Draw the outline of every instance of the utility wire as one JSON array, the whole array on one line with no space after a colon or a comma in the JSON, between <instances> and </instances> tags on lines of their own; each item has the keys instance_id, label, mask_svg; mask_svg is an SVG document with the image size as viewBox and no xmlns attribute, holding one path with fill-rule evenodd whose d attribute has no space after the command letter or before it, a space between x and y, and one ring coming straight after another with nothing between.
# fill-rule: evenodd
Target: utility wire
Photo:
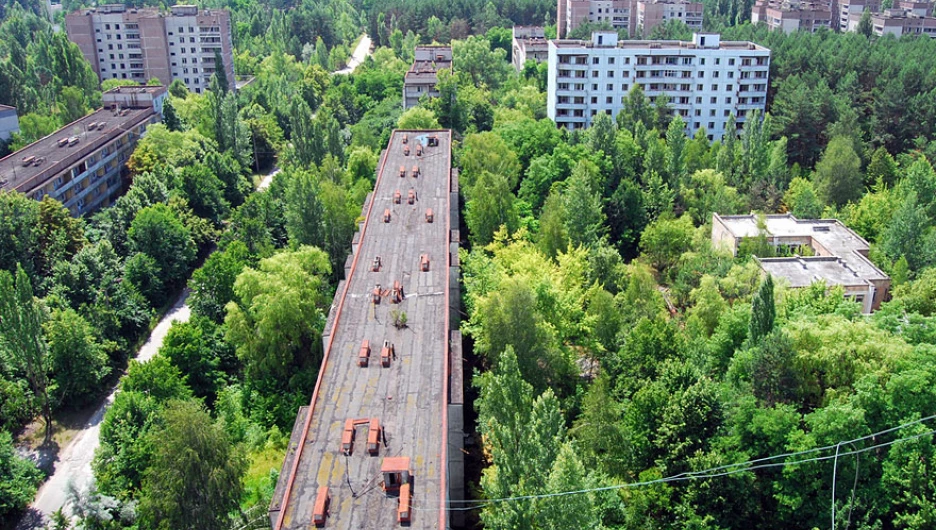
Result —
<instances>
[{"instance_id":1,"label":"utility wire","mask_svg":"<svg viewBox=\"0 0 936 530\"><path fill-rule=\"evenodd\" d=\"M844 445L852 445L856 442L869 439L936 418L936 414L891 428L851 440L844 441L828 446L757 459L739 463L725 465L694 472L687 472L676 475L648 481L621 484L562 492L477 500L455 501L461 504L472 504L468 506L446 507L445 511L468 511L500 503L559 497L579 494L635 488L653 485L702 479L717 478L755 470L804 464L860 454L901 442L913 440L936 433L935 429L858 449L843 452L839 451L831 455L822 455L794 461L770 462L779 458L795 457L838 448ZM414 508L415 510L436 511L423 508Z\"/></svg>"}]
</instances>

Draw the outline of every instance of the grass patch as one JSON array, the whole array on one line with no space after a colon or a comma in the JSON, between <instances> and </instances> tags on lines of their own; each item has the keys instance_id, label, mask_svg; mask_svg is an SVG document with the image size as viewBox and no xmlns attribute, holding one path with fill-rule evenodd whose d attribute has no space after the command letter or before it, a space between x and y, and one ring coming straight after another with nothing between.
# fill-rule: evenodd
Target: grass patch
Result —
<instances>
[{"instance_id":1,"label":"grass patch","mask_svg":"<svg viewBox=\"0 0 936 530\"><path fill-rule=\"evenodd\" d=\"M285 458L286 448L280 441L271 439L258 451L252 451L248 453L249 467L243 478L244 489L245 493L241 503L242 509L248 509L259 504L265 506L269 504L278 479L279 472Z\"/></svg>"}]
</instances>

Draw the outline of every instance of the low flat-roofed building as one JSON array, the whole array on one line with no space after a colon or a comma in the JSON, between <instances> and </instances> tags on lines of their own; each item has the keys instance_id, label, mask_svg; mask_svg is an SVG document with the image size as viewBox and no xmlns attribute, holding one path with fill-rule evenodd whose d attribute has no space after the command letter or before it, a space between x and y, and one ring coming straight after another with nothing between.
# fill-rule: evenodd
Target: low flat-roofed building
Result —
<instances>
[{"instance_id":1,"label":"low flat-roofed building","mask_svg":"<svg viewBox=\"0 0 936 530\"><path fill-rule=\"evenodd\" d=\"M84 215L110 204L122 190L126 173L125 164L148 125L159 121L162 102L166 96L166 88L162 86L143 87L118 87L103 94L104 107L67 125L45 137L0 160L0 188L20 192L38 201L48 195L62 202L74 217Z\"/></svg>"},{"instance_id":2,"label":"low flat-roofed building","mask_svg":"<svg viewBox=\"0 0 936 530\"><path fill-rule=\"evenodd\" d=\"M817 281L823 281L829 286L843 286L846 295L861 304L864 313L869 313L879 308L881 303L889 298L890 278L868 259L869 245L865 240L836 219L801 220L789 214L781 214L760 216L756 214L720 216L715 212L712 223L712 242L714 246L725 248L736 254L743 240L763 236L773 247L787 247L788 252L804 246L810 247L816 255L769 258L757 257L758 263L765 272L787 281L790 287L797 288L806 287Z\"/></svg>"},{"instance_id":3,"label":"low flat-roofed building","mask_svg":"<svg viewBox=\"0 0 936 530\"><path fill-rule=\"evenodd\" d=\"M787 33L799 30L811 32L816 32L821 28L832 29L832 12L829 2L821 3L793 0L758 0L752 9L751 20L753 24L764 22L770 30L782 30Z\"/></svg>"},{"instance_id":4,"label":"low flat-roofed building","mask_svg":"<svg viewBox=\"0 0 936 530\"><path fill-rule=\"evenodd\" d=\"M15 107L4 105L0 105L0 140L5 141L9 140L13 134L19 132L19 125L17 111Z\"/></svg>"},{"instance_id":5,"label":"low flat-roofed building","mask_svg":"<svg viewBox=\"0 0 936 530\"><path fill-rule=\"evenodd\" d=\"M533 60L538 63L547 61L548 55L548 41L546 40L543 27L533 26L514 26L512 32L513 36L512 43L512 62L514 67L518 72L522 70L527 60Z\"/></svg>"},{"instance_id":6,"label":"low flat-roofed building","mask_svg":"<svg viewBox=\"0 0 936 530\"><path fill-rule=\"evenodd\" d=\"M439 93L437 89L438 75L439 70L452 68L452 46L416 46L414 53L414 62L404 76L403 97L403 110L416 106L423 95L430 97L438 97Z\"/></svg>"}]
</instances>

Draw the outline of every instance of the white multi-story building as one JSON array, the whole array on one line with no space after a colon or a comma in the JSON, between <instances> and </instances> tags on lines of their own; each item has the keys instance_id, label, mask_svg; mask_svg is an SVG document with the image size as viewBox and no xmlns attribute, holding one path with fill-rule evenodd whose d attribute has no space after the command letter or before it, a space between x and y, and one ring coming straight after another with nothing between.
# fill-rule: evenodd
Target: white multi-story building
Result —
<instances>
[{"instance_id":1,"label":"white multi-story building","mask_svg":"<svg viewBox=\"0 0 936 530\"><path fill-rule=\"evenodd\" d=\"M553 40L549 43L547 114L558 126L572 129L588 127L596 113L603 112L615 116L623 108L628 92L637 82L651 101L665 93L670 99L669 106L687 122L687 134L692 135L704 127L710 140L722 138L728 118L733 115L739 129L750 111L765 111L771 50L751 42L721 41L718 34L695 33L692 42L674 41L619 41L616 32L594 32L590 41L574 40Z\"/></svg>"},{"instance_id":2,"label":"white multi-story building","mask_svg":"<svg viewBox=\"0 0 936 530\"><path fill-rule=\"evenodd\" d=\"M216 59L219 55L231 89L235 86L230 14L226 9L201 9L192 5L175 5L166 13L154 8L129 8L121 4L108 4L97 7L78 10L66 16L66 29L70 40L76 43L100 79L129 79L142 84L155 77L166 85L177 79L182 80L191 91L200 93L208 89L211 76L217 70Z\"/></svg>"}]
</instances>

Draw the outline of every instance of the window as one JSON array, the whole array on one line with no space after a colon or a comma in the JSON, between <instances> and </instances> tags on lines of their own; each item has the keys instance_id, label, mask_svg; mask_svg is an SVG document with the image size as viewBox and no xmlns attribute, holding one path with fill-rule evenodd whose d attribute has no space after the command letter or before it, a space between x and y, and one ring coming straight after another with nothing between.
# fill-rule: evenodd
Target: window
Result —
<instances>
[{"instance_id":1,"label":"window","mask_svg":"<svg viewBox=\"0 0 936 530\"><path fill-rule=\"evenodd\" d=\"M613 57L609 57L608 60L608 64L611 65L615 64L615 58Z\"/></svg>"},{"instance_id":2,"label":"window","mask_svg":"<svg viewBox=\"0 0 936 530\"><path fill-rule=\"evenodd\" d=\"M613 84L610 83L606 85L606 89L609 91L613 91Z\"/></svg>"},{"instance_id":3,"label":"window","mask_svg":"<svg viewBox=\"0 0 936 530\"><path fill-rule=\"evenodd\" d=\"M718 85L716 84L711 85L711 91L717 91L718 89Z\"/></svg>"},{"instance_id":4,"label":"window","mask_svg":"<svg viewBox=\"0 0 936 530\"><path fill-rule=\"evenodd\" d=\"M624 91L628 91L629 87L628 89L629 85L627 84L622 84L621 86L621 90Z\"/></svg>"},{"instance_id":5,"label":"window","mask_svg":"<svg viewBox=\"0 0 936 530\"><path fill-rule=\"evenodd\" d=\"M728 77L729 79L733 79L734 77L734 73L733 71L729 71L728 73Z\"/></svg>"},{"instance_id":6,"label":"window","mask_svg":"<svg viewBox=\"0 0 936 530\"><path fill-rule=\"evenodd\" d=\"M611 96L607 96L609 97L606 97L606 104L612 104L613 98Z\"/></svg>"},{"instance_id":7,"label":"window","mask_svg":"<svg viewBox=\"0 0 936 530\"><path fill-rule=\"evenodd\" d=\"M592 84L592 89L593 91L597 91L598 89L598 85L596 84Z\"/></svg>"},{"instance_id":8,"label":"window","mask_svg":"<svg viewBox=\"0 0 936 530\"><path fill-rule=\"evenodd\" d=\"M194 37L190 37L189 40L190 43L195 43L195 39Z\"/></svg>"},{"instance_id":9,"label":"window","mask_svg":"<svg viewBox=\"0 0 936 530\"><path fill-rule=\"evenodd\" d=\"M695 109L695 116L701 116L701 109Z\"/></svg>"},{"instance_id":10,"label":"window","mask_svg":"<svg viewBox=\"0 0 936 530\"><path fill-rule=\"evenodd\" d=\"M730 116L730 110L726 110L728 109L724 110L724 116L726 117Z\"/></svg>"},{"instance_id":11,"label":"window","mask_svg":"<svg viewBox=\"0 0 936 530\"><path fill-rule=\"evenodd\" d=\"M607 77L609 78L613 78L614 76L614 72L615 71L611 70L607 72Z\"/></svg>"},{"instance_id":12,"label":"window","mask_svg":"<svg viewBox=\"0 0 936 530\"><path fill-rule=\"evenodd\" d=\"M712 97L712 105L718 103L718 98L714 97Z\"/></svg>"},{"instance_id":13,"label":"window","mask_svg":"<svg viewBox=\"0 0 936 530\"><path fill-rule=\"evenodd\" d=\"M715 58L715 65L720 65L720 58Z\"/></svg>"},{"instance_id":14,"label":"window","mask_svg":"<svg viewBox=\"0 0 936 530\"><path fill-rule=\"evenodd\" d=\"M735 65L735 59L733 58L729 58L729 60L728 64L731 66Z\"/></svg>"},{"instance_id":15,"label":"window","mask_svg":"<svg viewBox=\"0 0 936 530\"><path fill-rule=\"evenodd\" d=\"M597 97L593 96L592 98L591 96L591 103L593 104L597 104Z\"/></svg>"},{"instance_id":16,"label":"window","mask_svg":"<svg viewBox=\"0 0 936 530\"><path fill-rule=\"evenodd\" d=\"M714 122L709 122L708 125L708 129L714 129ZM710 138L709 136L710 140L711 140L711 135Z\"/></svg>"},{"instance_id":17,"label":"window","mask_svg":"<svg viewBox=\"0 0 936 530\"><path fill-rule=\"evenodd\" d=\"M598 58L600 57L593 57L592 60L592 64L596 65L599 64L600 59Z\"/></svg>"},{"instance_id":18,"label":"window","mask_svg":"<svg viewBox=\"0 0 936 530\"><path fill-rule=\"evenodd\" d=\"M714 117L716 112L715 109L710 109L710 113L709 115L710 117Z\"/></svg>"},{"instance_id":19,"label":"window","mask_svg":"<svg viewBox=\"0 0 936 530\"><path fill-rule=\"evenodd\" d=\"M696 104L701 104L702 102L702 98L701 96L697 96L696 99Z\"/></svg>"},{"instance_id":20,"label":"window","mask_svg":"<svg viewBox=\"0 0 936 530\"><path fill-rule=\"evenodd\" d=\"M726 97L725 99L725 103L727 104L731 104L732 102L732 98L730 97Z\"/></svg>"},{"instance_id":21,"label":"window","mask_svg":"<svg viewBox=\"0 0 936 530\"><path fill-rule=\"evenodd\" d=\"M704 71L700 71L699 70L697 78L703 78L705 77L705 73Z\"/></svg>"},{"instance_id":22,"label":"window","mask_svg":"<svg viewBox=\"0 0 936 530\"><path fill-rule=\"evenodd\" d=\"M592 71L592 76L593 78L597 78L599 76L599 72L597 71Z\"/></svg>"},{"instance_id":23,"label":"window","mask_svg":"<svg viewBox=\"0 0 936 530\"><path fill-rule=\"evenodd\" d=\"M729 84L730 85L726 85L726 91L732 91L733 89L733 85Z\"/></svg>"},{"instance_id":24,"label":"window","mask_svg":"<svg viewBox=\"0 0 936 530\"><path fill-rule=\"evenodd\" d=\"M116 59L115 58L115 54L109 54L109 58L112 60Z\"/></svg>"},{"instance_id":25,"label":"window","mask_svg":"<svg viewBox=\"0 0 936 530\"><path fill-rule=\"evenodd\" d=\"M720 72L718 71L714 71L713 74L713 78L718 78Z\"/></svg>"},{"instance_id":26,"label":"window","mask_svg":"<svg viewBox=\"0 0 936 530\"><path fill-rule=\"evenodd\" d=\"M106 30L110 30L111 28L110 24L105 24L105 28Z\"/></svg>"},{"instance_id":27,"label":"window","mask_svg":"<svg viewBox=\"0 0 936 530\"><path fill-rule=\"evenodd\" d=\"M108 44L108 50L113 50L114 48L113 44Z\"/></svg>"}]
</instances>

